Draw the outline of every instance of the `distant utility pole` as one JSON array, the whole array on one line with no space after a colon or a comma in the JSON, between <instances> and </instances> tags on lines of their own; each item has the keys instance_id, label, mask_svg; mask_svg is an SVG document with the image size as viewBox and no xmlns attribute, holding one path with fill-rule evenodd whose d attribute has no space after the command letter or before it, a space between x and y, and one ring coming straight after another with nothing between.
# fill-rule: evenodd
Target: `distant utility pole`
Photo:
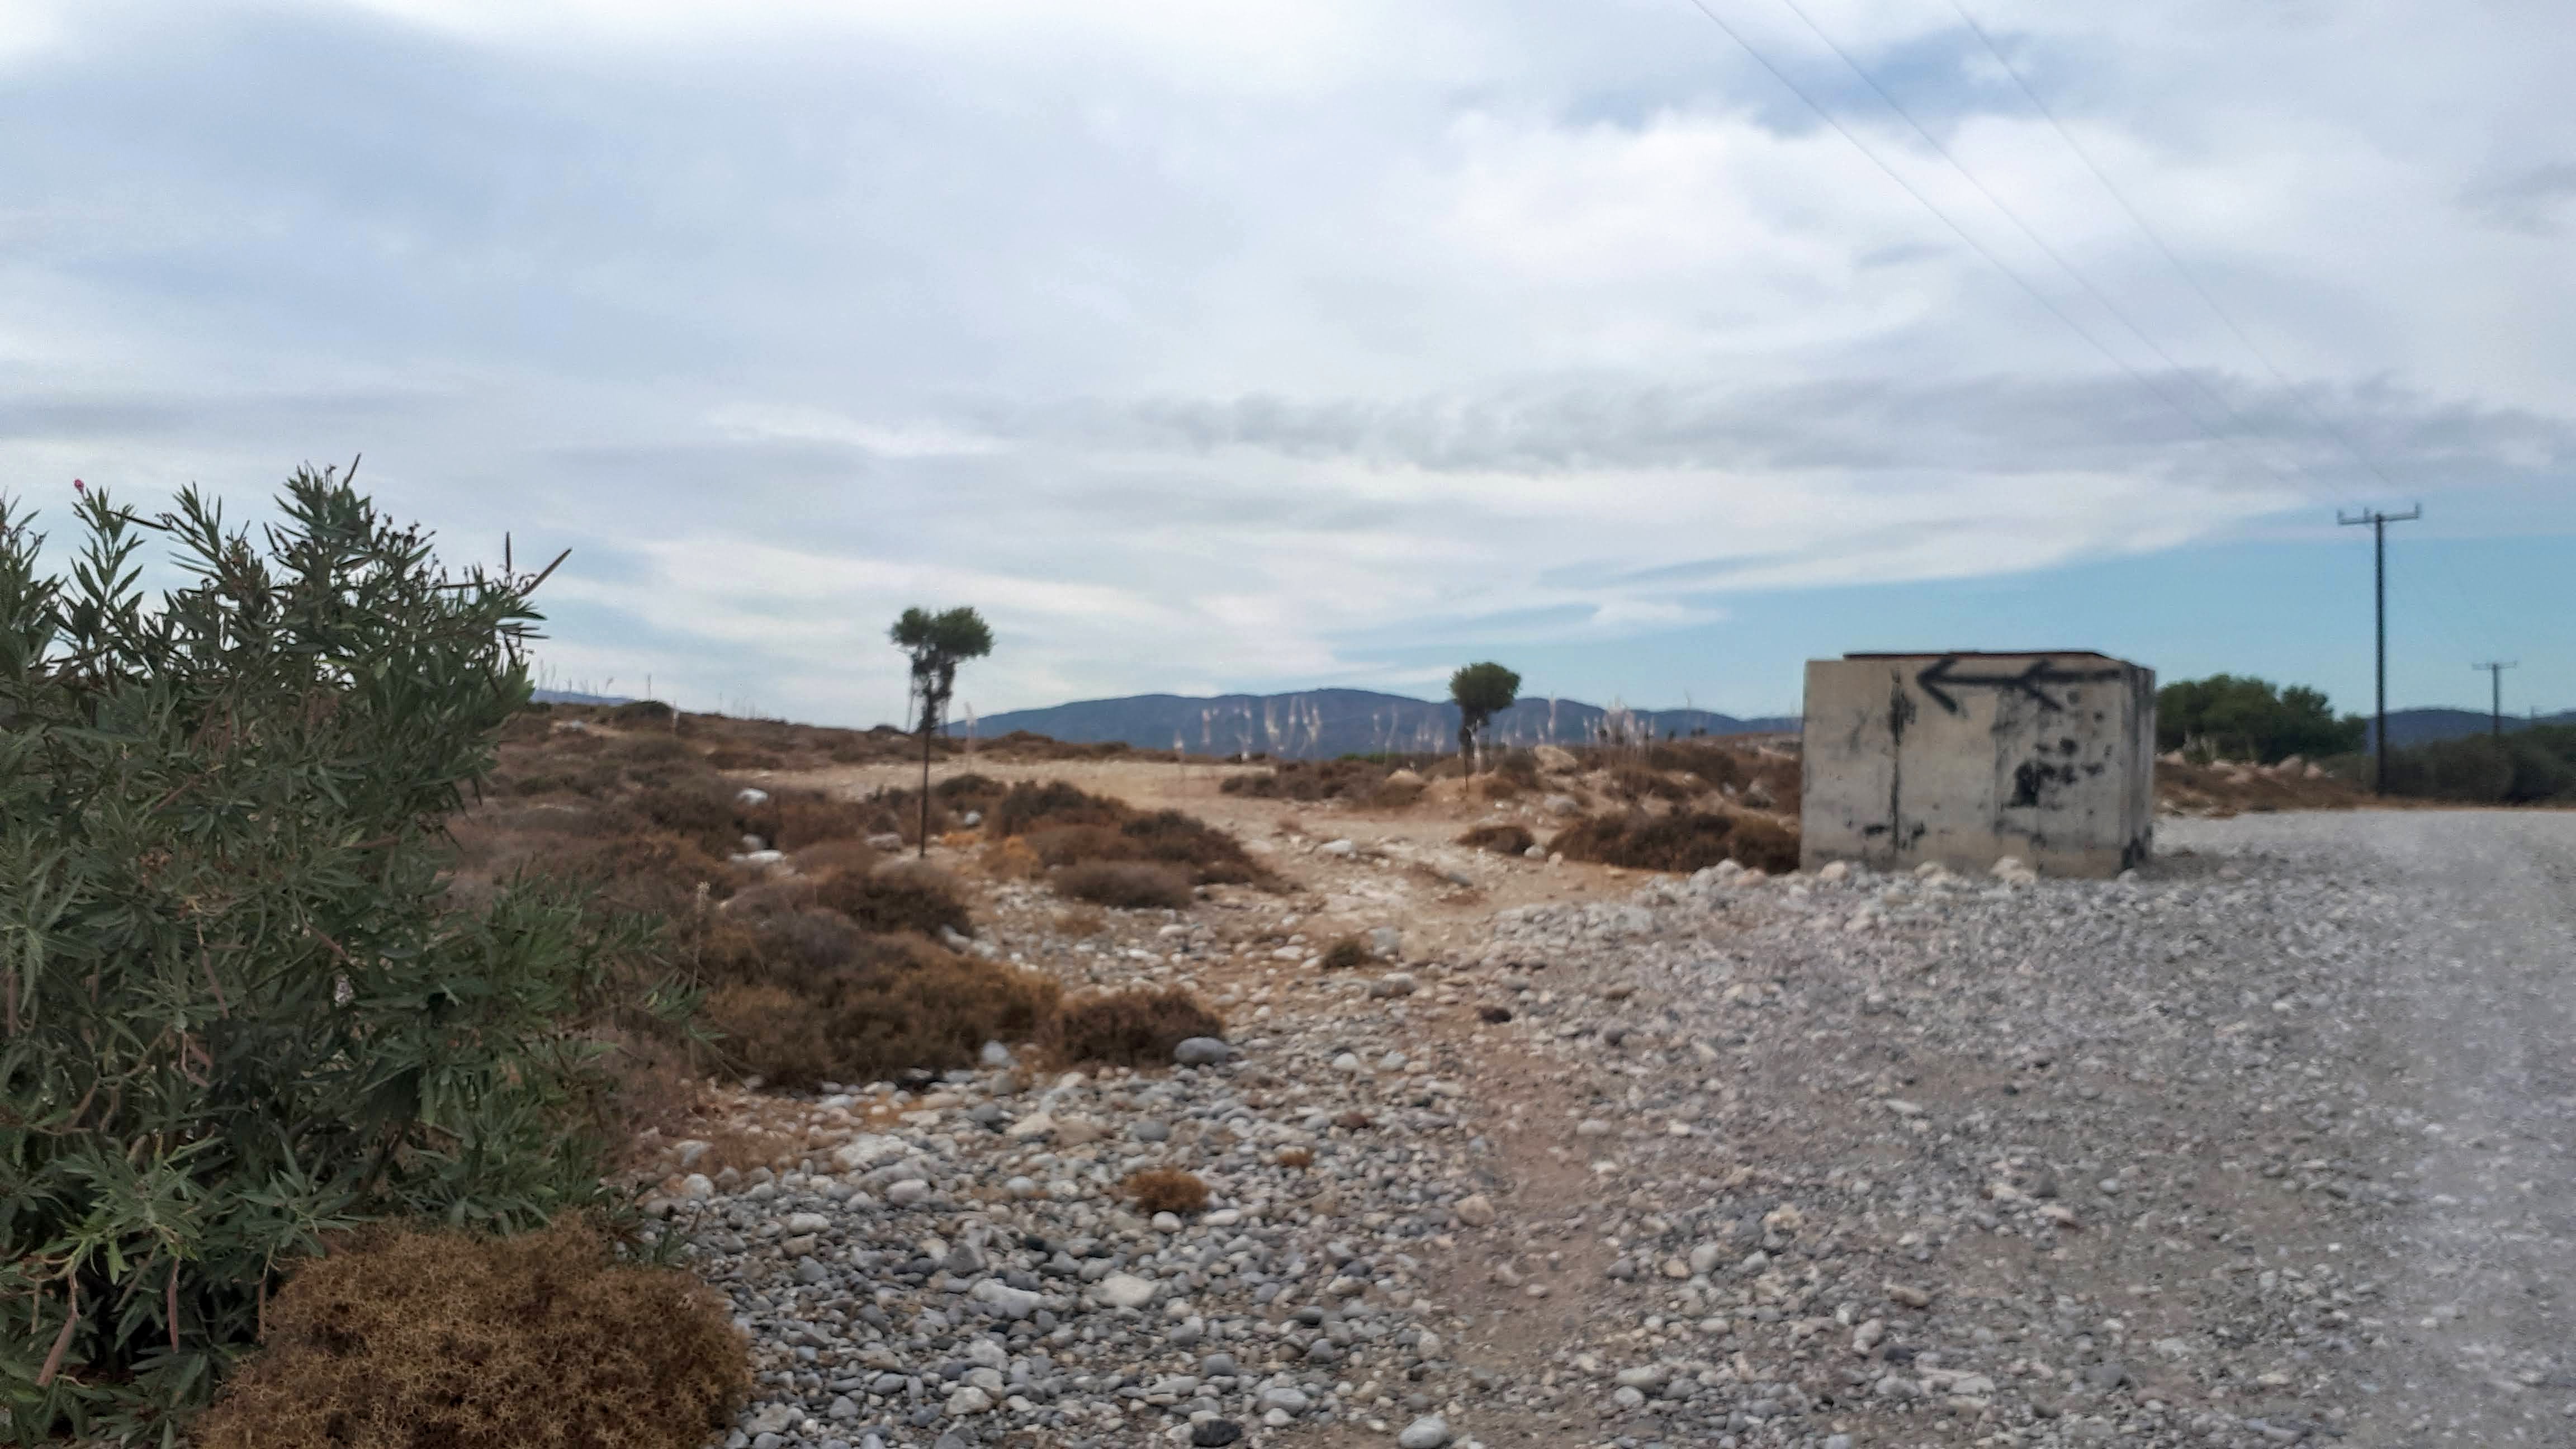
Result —
<instances>
[{"instance_id":1,"label":"distant utility pole","mask_svg":"<svg viewBox=\"0 0 2576 1449\"><path fill-rule=\"evenodd\" d=\"M2492 689L2491 700L2491 736L2500 742L2501 736L2501 671L2518 666L2518 661L2493 661L2474 664L2473 668L2490 672Z\"/></svg>"},{"instance_id":2,"label":"distant utility pole","mask_svg":"<svg viewBox=\"0 0 2576 1449\"><path fill-rule=\"evenodd\" d=\"M2368 525L2374 528L2375 635L2376 672L2374 793L2384 794L2386 790L2387 735L2386 722L2385 531L2386 524L2421 519L2421 510L2419 503L2404 514L2392 514L2371 510L2354 517L2338 513L2338 524L2347 526Z\"/></svg>"}]
</instances>

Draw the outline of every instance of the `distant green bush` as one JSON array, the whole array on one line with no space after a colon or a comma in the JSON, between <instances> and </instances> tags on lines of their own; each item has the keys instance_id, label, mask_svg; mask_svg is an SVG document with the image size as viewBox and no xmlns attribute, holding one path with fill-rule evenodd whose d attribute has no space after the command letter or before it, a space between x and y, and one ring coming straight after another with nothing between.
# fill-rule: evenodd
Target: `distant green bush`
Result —
<instances>
[{"instance_id":1,"label":"distant green bush","mask_svg":"<svg viewBox=\"0 0 2576 1449\"><path fill-rule=\"evenodd\" d=\"M47 576L28 514L0 499L0 1441L179 1440L182 1420L257 1337L276 1286L329 1233L378 1219L423 1216L477 1229L519 1230L599 1199L597 1048L582 1024L639 938L591 919L566 887L505 888L471 910L452 903L439 872L445 819L491 763L495 737L528 699L529 579L441 572L422 534L387 523L344 480L302 471L257 544L192 491L150 520L88 497L67 576ZM145 533L165 536L187 581L147 601L135 562Z\"/></svg>"},{"instance_id":2,"label":"distant green bush","mask_svg":"<svg viewBox=\"0 0 2576 1449\"><path fill-rule=\"evenodd\" d=\"M2301 685L2281 689L2266 680L2221 674L2204 679L2174 682L2159 689L2157 700L2158 750L2185 751L2205 757L2274 763L2294 755L2315 758L2349 753L2362 748L2368 725L2360 716L2335 717L2324 693Z\"/></svg>"},{"instance_id":3,"label":"distant green bush","mask_svg":"<svg viewBox=\"0 0 2576 1449\"><path fill-rule=\"evenodd\" d=\"M2474 803L2529 804L2576 800L2576 726L2536 725L2513 731L2499 739L2483 734L2390 751L2386 791L2393 795Z\"/></svg>"}]
</instances>

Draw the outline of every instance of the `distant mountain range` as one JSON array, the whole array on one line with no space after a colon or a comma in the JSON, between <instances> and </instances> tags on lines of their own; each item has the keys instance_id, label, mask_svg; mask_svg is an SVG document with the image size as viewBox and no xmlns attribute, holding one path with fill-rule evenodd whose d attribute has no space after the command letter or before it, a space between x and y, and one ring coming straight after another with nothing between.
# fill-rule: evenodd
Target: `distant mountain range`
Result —
<instances>
[{"instance_id":1,"label":"distant mountain range","mask_svg":"<svg viewBox=\"0 0 2576 1449\"><path fill-rule=\"evenodd\" d=\"M631 702L627 697L609 696L566 690L539 688L532 691L532 699L536 702L555 704L596 705L615 705Z\"/></svg>"},{"instance_id":2,"label":"distant mountain range","mask_svg":"<svg viewBox=\"0 0 2576 1449\"><path fill-rule=\"evenodd\" d=\"M2488 733L2493 723L2489 712L2451 708L2416 708L2389 712L2388 731L2390 745L2400 749L2423 744ZM2566 711L2536 718L2506 715L2501 722L2507 733L2536 724L2576 725L2576 711ZM2365 740L2375 740L2375 729L2366 732Z\"/></svg>"},{"instance_id":3,"label":"distant mountain range","mask_svg":"<svg viewBox=\"0 0 2576 1449\"><path fill-rule=\"evenodd\" d=\"M1354 689L1322 689L1283 694L1188 697L1159 694L1080 702L982 717L974 729L984 739L1021 729L1067 742L1123 741L1137 747L1211 754L1265 753L1275 758L1331 758L1346 754L1455 750L1460 713L1453 704ZM1487 738L1500 744L1583 743L1595 737L1611 710L1574 700L1525 699L1492 721ZM1703 710L1624 711L1626 729L1663 735L1730 734L1797 730L1795 717L1743 719ZM950 734L964 734L963 723L952 723Z\"/></svg>"}]
</instances>

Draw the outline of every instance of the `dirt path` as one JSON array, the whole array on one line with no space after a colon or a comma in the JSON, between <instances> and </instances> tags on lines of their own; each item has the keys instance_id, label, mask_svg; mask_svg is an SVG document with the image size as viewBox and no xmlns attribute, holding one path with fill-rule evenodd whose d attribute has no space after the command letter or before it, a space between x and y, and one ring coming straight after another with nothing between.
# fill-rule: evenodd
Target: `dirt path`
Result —
<instances>
[{"instance_id":1,"label":"dirt path","mask_svg":"<svg viewBox=\"0 0 2576 1449\"><path fill-rule=\"evenodd\" d=\"M1461 1066L1492 1226L1460 1225L1424 1281L1484 1444L2080 1444L2576 1445L2576 1314L2576 815L2350 811L2169 823L2166 856L2135 884L1790 880L1694 895L1641 874L1480 854L1451 843L1470 824L1512 819L1546 833L1535 803L1427 803L1396 813L1223 794L1230 766L955 763L1005 780L1059 778L1145 806L1183 808L1258 844L1292 889L1207 908L1237 946L1198 967L1200 989L1377 1018L1381 1004L1272 956L1276 943L1395 926L1421 984L1399 1036ZM792 779L855 792L916 779L901 767L851 767ZM1299 1442L1383 1445L1386 1434L1343 1421Z\"/></svg>"}]
</instances>

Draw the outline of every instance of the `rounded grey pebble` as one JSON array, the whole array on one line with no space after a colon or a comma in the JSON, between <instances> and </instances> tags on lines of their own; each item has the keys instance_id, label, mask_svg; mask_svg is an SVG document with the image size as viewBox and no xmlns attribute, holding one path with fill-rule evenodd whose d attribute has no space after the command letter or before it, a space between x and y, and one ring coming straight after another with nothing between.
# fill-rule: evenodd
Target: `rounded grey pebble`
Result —
<instances>
[{"instance_id":1,"label":"rounded grey pebble","mask_svg":"<svg viewBox=\"0 0 2576 1449\"><path fill-rule=\"evenodd\" d=\"M1398 1449L1444 1449L1450 1442L1451 1432L1444 1419L1437 1415L1428 1415L1417 1419L1400 1432L1397 1438Z\"/></svg>"},{"instance_id":2,"label":"rounded grey pebble","mask_svg":"<svg viewBox=\"0 0 2576 1449\"><path fill-rule=\"evenodd\" d=\"M1196 1037L1183 1040L1174 1048L1174 1060L1180 1066L1204 1066L1220 1064L1230 1060L1238 1054L1237 1048L1219 1038Z\"/></svg>"}]
</instances>

